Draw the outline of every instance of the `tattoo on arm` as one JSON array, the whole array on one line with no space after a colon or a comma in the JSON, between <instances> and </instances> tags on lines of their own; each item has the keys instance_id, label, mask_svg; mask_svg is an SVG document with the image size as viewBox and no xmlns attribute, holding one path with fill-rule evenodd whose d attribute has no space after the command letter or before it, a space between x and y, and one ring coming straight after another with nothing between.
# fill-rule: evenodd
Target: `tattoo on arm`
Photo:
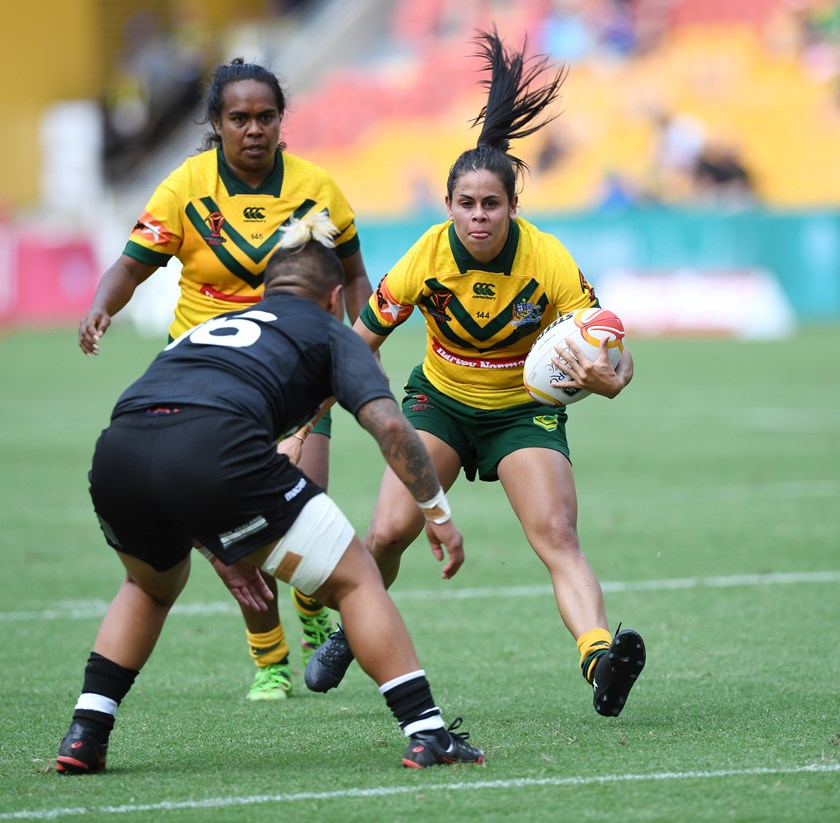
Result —
<instances>
[{"instance_id":1,"label":"tattoo on arm","mask_svg":"<svg viewBox=\"0 0 840 823\"><path fill-rule=\"evenodd\" d=\"M387 398L380 398L366 404L359 410L358 421L376 440L387 462L417 501L431 500L440 489L440 482L430 457L416 431L402 414L394 401Z\"/></svg>"}]
</instances>

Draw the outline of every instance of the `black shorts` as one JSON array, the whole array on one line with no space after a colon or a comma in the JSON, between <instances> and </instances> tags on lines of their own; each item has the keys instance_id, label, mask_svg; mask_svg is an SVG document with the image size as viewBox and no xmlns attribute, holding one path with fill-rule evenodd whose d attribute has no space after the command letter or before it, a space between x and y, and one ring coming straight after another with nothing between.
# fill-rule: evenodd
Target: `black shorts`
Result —
<instances>
[{"instance_id":1,"label":"black shorts","mask_svg":"<svg viewBox=\"0 0 840 823\"><path fill-rule=\"evenodd\" d=\"M278 452L267 431L246 418L201 407L185 407L178 410L154 410L125 414L115 418L98 439L89 476L92 501L107 541L114 549L142 560L161 572L173 567L188 555L196 539L228 565L285 534L305 504L322 490Z\"/></svg>"}]
</instances>

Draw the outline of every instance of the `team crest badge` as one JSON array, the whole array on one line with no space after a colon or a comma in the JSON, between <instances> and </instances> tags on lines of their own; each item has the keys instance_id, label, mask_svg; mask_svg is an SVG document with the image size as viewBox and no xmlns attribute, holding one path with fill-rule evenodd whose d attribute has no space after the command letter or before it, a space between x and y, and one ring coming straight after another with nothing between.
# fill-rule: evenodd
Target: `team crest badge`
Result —
<instances>
[{"instance_id":1,"label":"team crest badge","mask_svg":"<svg viewBox=\"0 0 840 823\"><path fill-rule=\"evenodd\" d=\"M542 315L542 307L529 301L516 303L513 305L510 325L514 327L519 327L528 324L537 324L541 321Z\"/></svg>"}]
</instances>

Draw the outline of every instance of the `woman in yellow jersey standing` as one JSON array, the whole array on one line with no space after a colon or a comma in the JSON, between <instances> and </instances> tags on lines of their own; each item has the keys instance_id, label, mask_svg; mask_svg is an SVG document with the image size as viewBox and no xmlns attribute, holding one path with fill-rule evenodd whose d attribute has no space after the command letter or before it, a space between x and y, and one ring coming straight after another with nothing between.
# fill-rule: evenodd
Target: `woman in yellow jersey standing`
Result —
<instances>
[{"instance_id":1,"label":"woman in yellow jersey standing","mask_svg":"<svg viewBox=\"0 0 840 823\"><path fill-rule=\"evenodd\" d=\"M561 69L543 86L535 82L547 66L546 58L526 59L523 52L507 52L495 31L477 37L491 75L486 106L474 123L483 123L477 147L462 153L450 170L445 201L450 222L431 227L382 280L354 327L375 351L417 306L424 316L427 333L425 360L413 370L406 385L403 408L429 451L445 489L451 487L462 468L469 479L500 480L527 539L548 570L561 617L578 644L582 673L593 688L595 709L602 715L618 716L646 659L643 640L633 629L610 634L601 585L581 549L577 532L577 500L565 429L567 413L534 403L523 387L522 370L526 354L541 330L563 313L598 304L593 290L562 243L517 215L517 179L526 164L508 153L511 140L532 134L552 118L534 121L557 97L566 73ZM402 553L422 531L423 519L394 474L386 470L366 542L389 586L397 577ZM633 377L633 360L627 349L614 370L604 347L596 361L589 361L575 345L567 368L574 385L612 399ZM340 627L312 656L305 675L308 688L324 692L338 684L354 657Z\"/></svg>"},{"instance_id":2,"label":"woman in yellow jersey standing","mask_svg":"<svg viewBox=\"0 0 840 823\"><path fill-rule=\"evenodd\" d=\"M173 340L188 329L219 314L261 300L265 265L280 236L280 227L315 210L325 212L339 231L335 247L345 272L345 305L352 322L372 292L363 262L352 209L333 179L320 167L286 152L280 129L286 106L286 96L275 75L260 65L244 63L240 58L214 69L207 92L205 121L213 126L203 152L186 160L157 187L135 226L122 254L103 276L90 308L80 323L79 345L87 355L99 354L99 342L115 314L129 302L137 287L174 256L181 262L180 293L169 332ZM291 693L289 651L275 598L263 612L242 605L250 653L258 669L248 697L253 700L283 699ZM319 603L295 590L292 595L301 620L304 663L331 631L329 611ZM330 420L326 417L307 435L299 466L322 488L327 487ZM276 594L276 583L269 577L265 578Z\"/></svg>"}]
</instances>

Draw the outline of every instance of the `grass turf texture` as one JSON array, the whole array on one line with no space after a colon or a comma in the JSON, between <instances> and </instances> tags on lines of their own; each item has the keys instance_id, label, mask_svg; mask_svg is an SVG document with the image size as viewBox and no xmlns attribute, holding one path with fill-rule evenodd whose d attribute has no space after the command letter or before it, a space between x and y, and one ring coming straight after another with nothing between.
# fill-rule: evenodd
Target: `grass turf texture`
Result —
<instances>
[{"instance_id":1,"label":"grass turf texture","mask_svg":"<svg viewBox=\"0 0 840 823\"><path fill-rule=\"evenodd\" d=\"M203 560L196 556L192 577L152 657L120 710L105 775L76 778L55 775L53 758L71 715L98 622L121 577L121 568L102 539L87 498L86 475L93 444L118 394L151 360L159 345L116 325L105 338L97 359L82 357L72 332L17 332L0 339L0 455L1 632L0 820L66 818L187 821L273 821L284 815L324 821L425 820L826 820L840 807L840 721L837 714L840 661L832 636L840 611L840 506L840 380L831 356L837 328L809 329L779 343L740 343L722 340L633 340L638 373L632 387L613 403L596 396L570 408L569 429L579 493L581 540L605 587L610 620L640 629L648 645L648 665L620 719L599 718L577 667L574 643L559 620L545 571L526 543L498 485L457 482L449 497L466 542L467 563L455 579L446 583L422 538L408 554L393 591L447 720L462 714L473 741L487 750L488 767L409 771L399 765L404 742L375 687L354 664L341 688L326 695L309 694L302 683L298 626L287 595L279 603L292 646L295 695L279 705L246 702L252 669L237 608ZM341 410L334 415L332 494L360 531L365 530L383 465L367 435ZM422 349L417 329L406 328L385 345L382 356L396 391ZM832 572L811 582L761 576Z\"/></svg>"}]
</instances>

